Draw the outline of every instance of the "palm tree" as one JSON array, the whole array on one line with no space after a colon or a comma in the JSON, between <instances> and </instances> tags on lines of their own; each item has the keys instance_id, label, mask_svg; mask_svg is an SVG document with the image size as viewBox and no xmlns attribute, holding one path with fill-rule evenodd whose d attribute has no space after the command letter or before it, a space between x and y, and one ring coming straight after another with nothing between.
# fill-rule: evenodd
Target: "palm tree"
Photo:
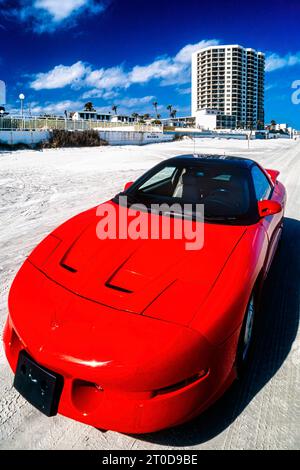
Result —
<instances>
[{"instance_id":1,"label":"palm tree","mask_svg":"<svg viewBox=\"0 0 300 470\"><path fill-rule=\"evenodd\" d=\"M132 116L135 120L136 121L137 121L139 116L138 113L134 112L133 111Z\"/></svg>"},{"instance_id":2,"label":"palm tree","mask_svg":"<svg viewBox=\"0 0 300 470\"><path fill-rule=\"evenodd\" d=\"M161 114L157 114L157 119L160 120L161 118Z\"/></svg>"},{"instance_id":3,"label":"palm tree","mask_svg":"<svg viewBox=\"0 0 300 470\"><path fill-rule=\"evenodd\" d=\"M169 111L171 117L171 113L172 111L173 105L169 104L166 109Z\"/></svg>"},{"instance_id":4,"label":"palm tree","mask_svg":"<svg viewBox=\"0 0 300 470\"><path fill-rule=\"evenodd\" d=\"M117 115L117 111L118 107L117 105L113 105L112 107L112 111L115 112L116 116Z\"/></svg>"},{"instance_id":5,"label":"palm tree","mask_svg":"<svg viewBox=\"0 0 300 470\"><path fill-rule=\"evenodd\" d=\"M170 116L171 118L175 118L177 113L177 111L178 110L174 109L170 111Z\"/></svg>"},{"instance_id":6,"label":"palm tree","mask_svg":"<svg viewBox=\"0 0 300 470\"><path fill-rule=\"evenodd\" d=\"M158 103L159 102L155 101L153 102L153 106L155 110L156 116L158 116L157 111Z\"/></svg>"},{"instance_id":7,"label":"palm tree","mask_svg":"<svg viewBox=\"0 0 300 470\"><path fill-rule=\"evenodd\" d=\"M92 102L87 102L84 106L84 111L91 112L95 111L94 107Z\"/></svg>"},{"instance_id":8,"label":"palm tree","mask_svg":"<svg viewBox=\"0 0 300 470\"><path fill-rule=\"evenodd\" d=\"M150 118L150 114L148 113L147 113L143 115L143 119L146 120Z\"/></svg>"}]
</instances>

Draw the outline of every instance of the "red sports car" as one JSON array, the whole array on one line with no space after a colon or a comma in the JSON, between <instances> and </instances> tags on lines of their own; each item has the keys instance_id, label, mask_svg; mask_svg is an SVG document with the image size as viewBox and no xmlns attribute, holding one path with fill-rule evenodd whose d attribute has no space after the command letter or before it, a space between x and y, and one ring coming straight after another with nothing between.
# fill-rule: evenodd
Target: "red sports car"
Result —
<instances>
[{"instance_id":1,"label":"red sports car","mask_svg":"<svg viewBox=\"0 0 300 470\"><path fill-rule=\"evenodd\" d=\"M275 253L281 235L286 195L285 188L277 179L278 171L266 170L250 159L219 156L183 155L163 161L134 182L126 185L124 191L105 204L106 212L113 212L123 223L112 236L103 236L105 229L100 216L102 205L79 214L56 229L39 244L24 263L14 281L9 296L9 313L4 333L4 341L7 358L15 374L14 386L33 405L49 417L58 413L99 428L129 433L145 433L176 425L192 418L214 402L243 370L248 358L260 292ZM179 208L188 205L190 227L203 229L204 244L196 249L187 249L187 237L176 237L171 229L169 237L127 237L121 232L132 220L132 206L141 206L137 224L140 232L154 222L159 225L167 219L184 222L168 209L174 202ZM197 219L195 206L204 204L204 220ZM164 204L157 212L152 208Z\"/></svg>"}]
</instances>

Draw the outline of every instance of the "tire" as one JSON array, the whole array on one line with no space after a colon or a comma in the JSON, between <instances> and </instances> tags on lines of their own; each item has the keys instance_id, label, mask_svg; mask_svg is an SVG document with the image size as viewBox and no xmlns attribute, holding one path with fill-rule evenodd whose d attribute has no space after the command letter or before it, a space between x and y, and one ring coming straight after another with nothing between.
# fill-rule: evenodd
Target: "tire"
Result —
<instances>
[{"instance_id":1,"label":"tire","mask_svg":"<svg viewBox=\"0 0 300 470\"><path fill-rule=\"evenodd\" d=\"M276 252L278 252L282 249L283 241L283 235L284 225L284 221L282 221L281 228L281 233L277 248Z\"/></svg>"},{"instance_id":2,"label":"tire","mask_svg":"<svg viewBox=\"0 0 300 470\"><path fill-rule=\"evenodd\" d=\"M246 369L249 362L251 356L253 339L254 333L254 325L257 309L257 300L254 290L250 297L245 314L243 324L241 329L237 352L236 363L237 377L240 378L242 377Z\"/></svg>"}]
</instances>

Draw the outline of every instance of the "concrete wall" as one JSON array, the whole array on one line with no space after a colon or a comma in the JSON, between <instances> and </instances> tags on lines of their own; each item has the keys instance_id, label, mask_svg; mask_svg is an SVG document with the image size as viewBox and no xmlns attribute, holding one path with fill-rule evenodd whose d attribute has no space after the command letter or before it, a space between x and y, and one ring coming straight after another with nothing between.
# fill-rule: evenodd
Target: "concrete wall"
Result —
<instances>
[{"instance_id":1,"label":"concrete wall","mask_svg":"<svg viewBox=\"0 0 300 470\"><path fill-rule=\"evenodd\" d=\"M143 145L150 143L169 141L173 140L173 136L164 134L160 132L114 131L99 131L100 137L105 140L111 145ZM33 145L48 140L50 133L51 132L43 130L29 131L15 131L0 131L0 142L11 145L18 144L22 144Z\"/></svg>"},{"instance_id":2,"label":"concrete wall","mask_svg":"<svg viewBox=\"0 0 300 470\"><path fill-rule=\"evenodd\" d=\"M275 133L270 132L269 135L269 139L277 139L281 138L285 139L289 139L291 138L290 135L287 134Z\"/></svg>"},{"instance_id":3,"label":"concrete wall","mask_svg":"<svg viewBox=\"0 0 300 470\"><path fill-rule=\"evenodd\" d=\"M109 145L144 145L150 143L162 142L171 141L173 138L173 136L157 132L150 132L118 131L98 131L101 138L107 141Z\"/></svg>"},{"instance_id":4,"label":"concrete wall","mask_svg":"<svg viewBox=\"0 0 300 470\"><path fill-rule=\"evenodd\" d=\"M20 131L0 131L0 144L3 143L11 145L18 144L23 144L32 145L48 140L49 136L49 132L44 130L32 131Z\"/></svg>"}]
</instances>

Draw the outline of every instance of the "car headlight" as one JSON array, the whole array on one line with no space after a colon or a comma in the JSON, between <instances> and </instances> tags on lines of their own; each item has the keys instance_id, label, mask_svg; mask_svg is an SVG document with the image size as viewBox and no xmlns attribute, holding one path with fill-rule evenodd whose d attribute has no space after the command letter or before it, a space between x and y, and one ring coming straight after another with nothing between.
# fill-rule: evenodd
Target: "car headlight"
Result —
<instances>
[{"instance_id":1,"label":"car headlight","mask_svg":"<svg viewBox=\"0 0 300 470\"><path fill-rule=\"evenodd\" d=\"M156 397L156 396L165 394L177 391L177 390L182 389L198 381L202 380L208 376L209 374L209 369L203 369L196 374L189 378L172 385L153 391L153 393L152 397Z\"/></svg>"}]
</instances>

